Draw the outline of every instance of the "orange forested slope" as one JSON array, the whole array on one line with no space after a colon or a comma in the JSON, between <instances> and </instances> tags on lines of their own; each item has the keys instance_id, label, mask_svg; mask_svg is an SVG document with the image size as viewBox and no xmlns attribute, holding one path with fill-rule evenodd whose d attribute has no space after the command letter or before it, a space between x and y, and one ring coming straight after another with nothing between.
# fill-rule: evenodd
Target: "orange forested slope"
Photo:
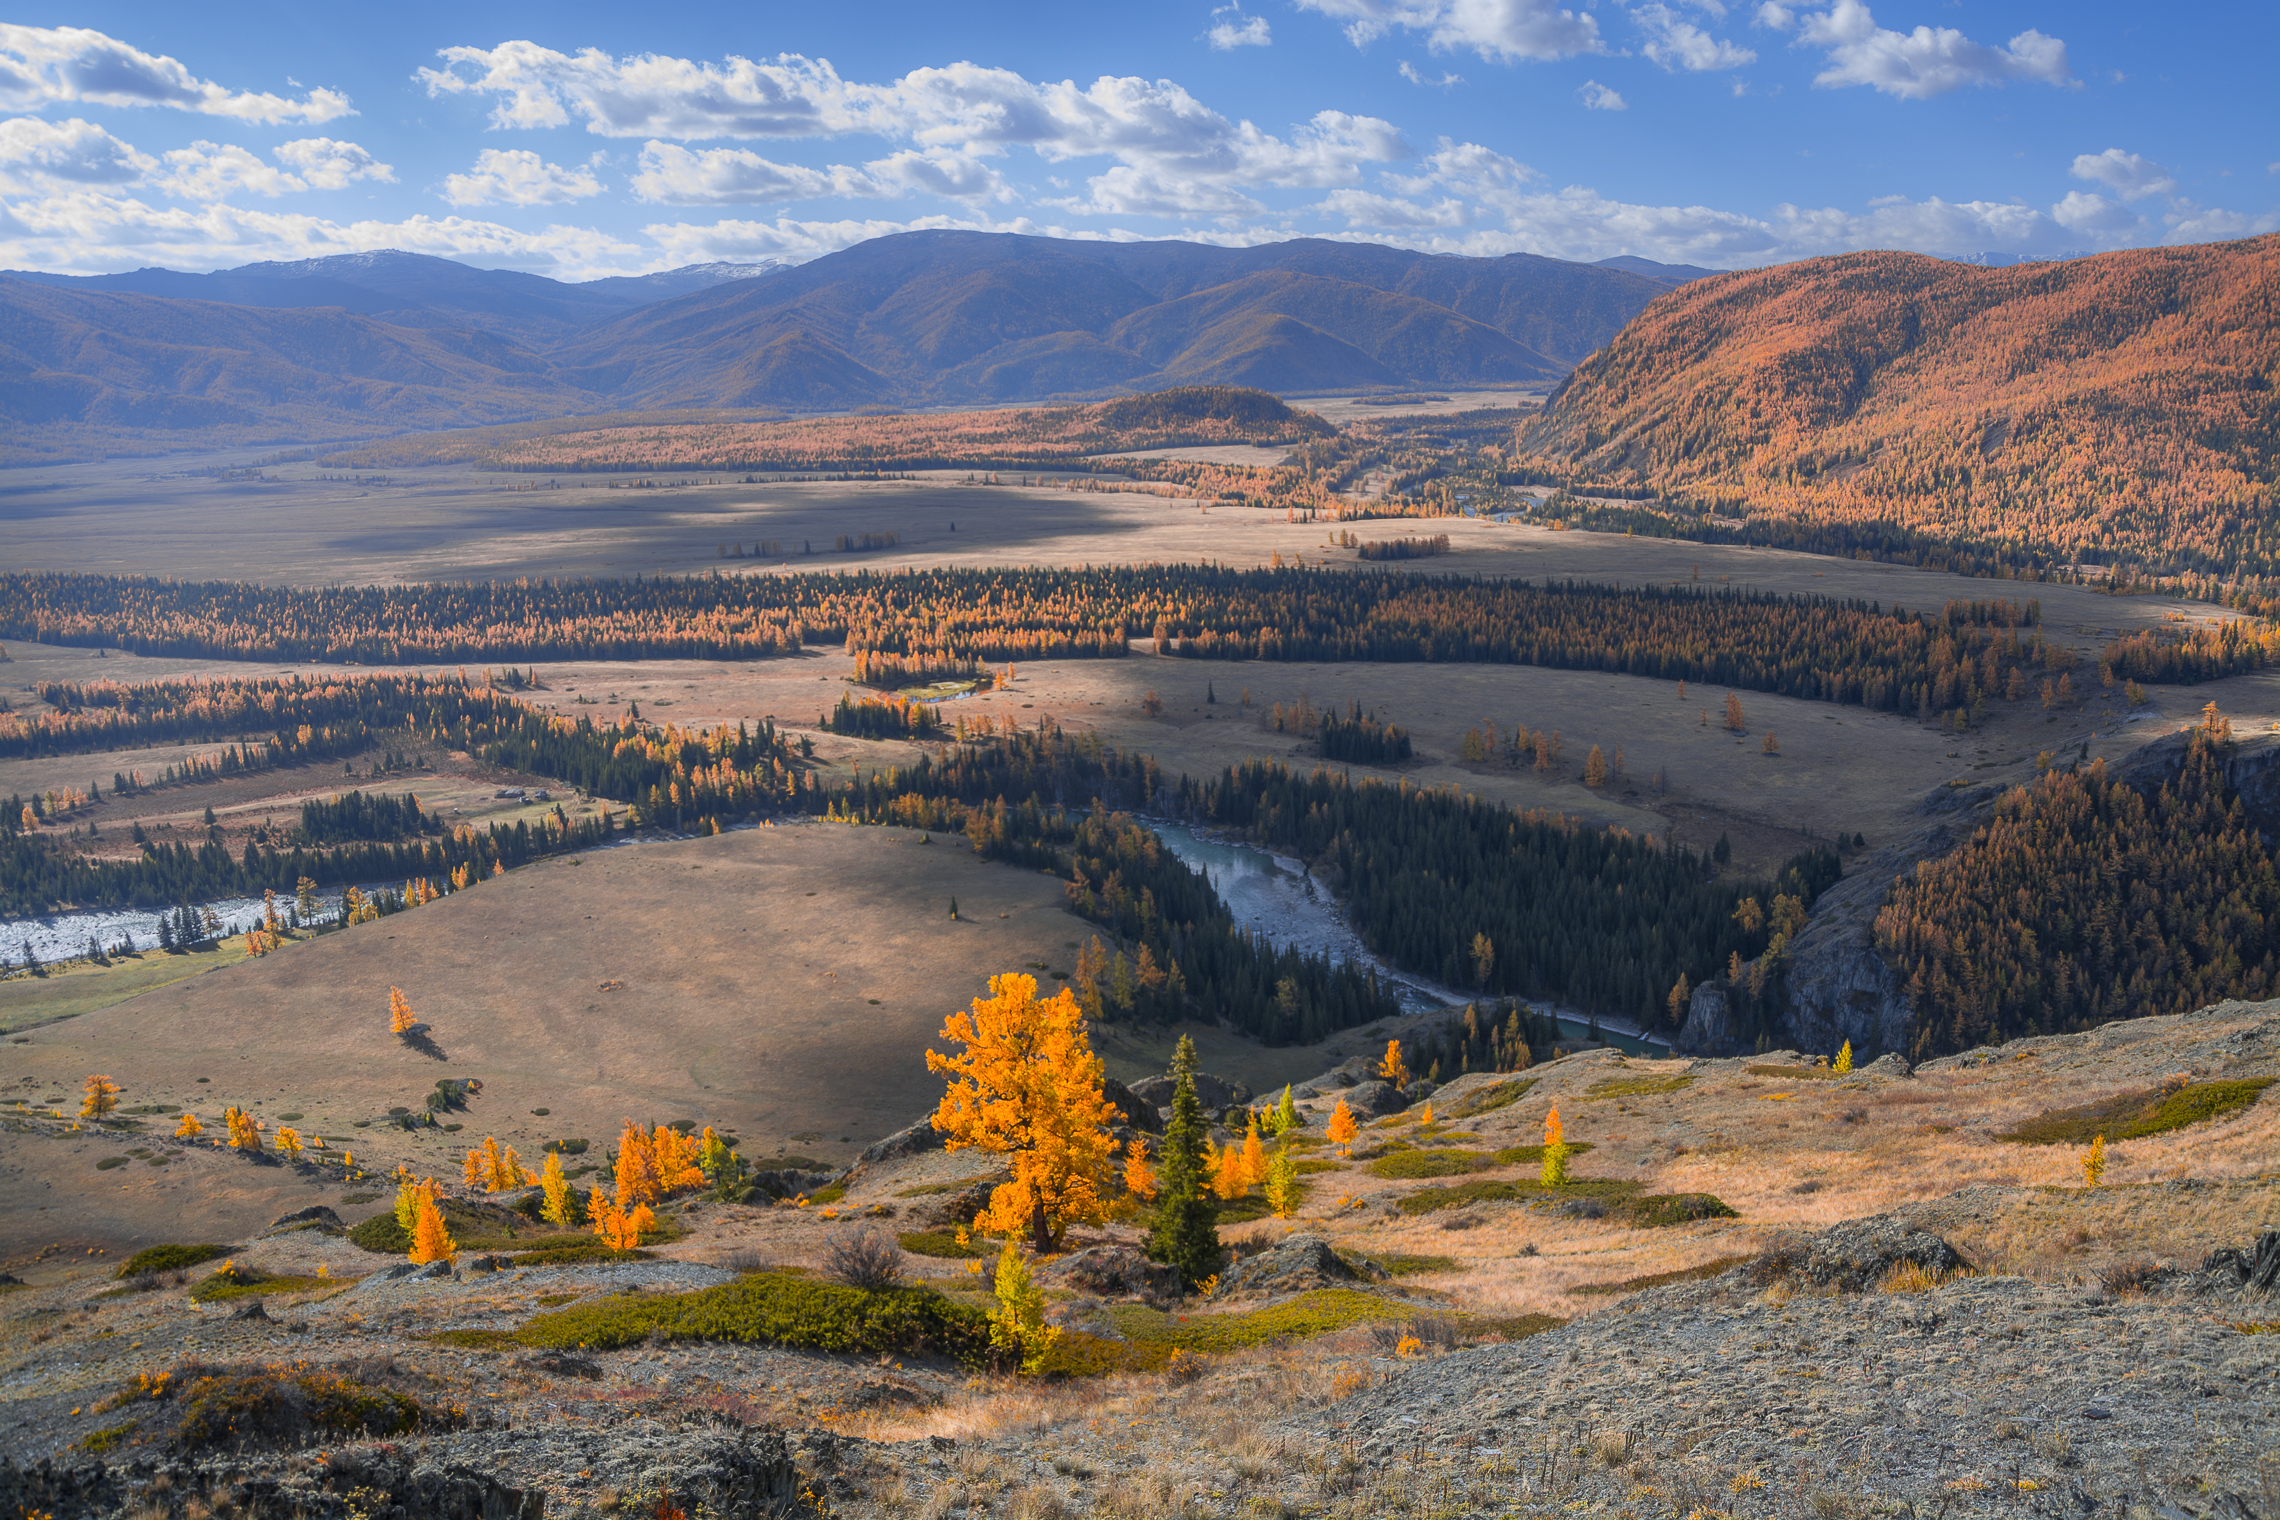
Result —
<instances>
[{"instance_id":1,"label":"orange forested slope","mask_svg":"<svg viewBox=\"0 0 2280 1520\"><path fill-rule=\"evenodd\" d=\"M1838 553L1914 540L1975 546L2014 566L2087 561L2230 576L2280 573L2280 526L2273 523L2280 370L2280 234L2262 238L1991 269L1889 251L1849 254L1698 281L1661 297L1581 367L1519 439L1523 452L1585 479L1652 486L1670 500L1750 518L1753 531Z\"/></svg>"}]
</instances>

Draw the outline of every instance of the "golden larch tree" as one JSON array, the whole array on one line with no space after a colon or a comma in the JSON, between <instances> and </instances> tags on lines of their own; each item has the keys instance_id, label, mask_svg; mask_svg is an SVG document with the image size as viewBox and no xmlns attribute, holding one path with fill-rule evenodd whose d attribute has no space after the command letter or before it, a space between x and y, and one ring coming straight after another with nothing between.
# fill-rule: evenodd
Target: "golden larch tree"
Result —
<instances>
[{"instance_id":1,"label":"golden larch tree","mask_svg":"<svg viewBox=\"0 0 2280 1520\"><path fill-rule=\"evenodd\" d=\"M203 1126L194 1113L185 1111L181 1116L175 1134L176 1138L195 1138L203 1132Z\"/></svg>"},{"instance_id":2,"label":"golden larch tree","mask_svg":"<svg viewBox=\"0 0 2280 1520\"><path fill-rule=\"evenodd\" d=\"M1744 731L1746 726L1742 707L1737 694L1730 693L1726 699L1725 714L1725 726L1728 730L1738 733Z\"/></svg>"},{"instance_id":3,"label":"golden larch tree","mask_svg":"<svg viewBox=\"0 0 2280 1520\"><path fill-rule=\"evenodd\" d=\"M1257 1115L1253 1112L1241 1151L1242 1174L1246 1190L1265 1181L1267 1173L1267 1160L1264 1149Z\"/></svg>"},{"instance_id":4,"label":"golden larch tree","mask_svg":"<svg viewBox=\"0 0 2280 1520\"><path fill-rule=\"evenodd\" d=\"M1118 1111L1102 1094L1103 1064L1090 1047L1085 1020L1074 995L1066 988L1040 1002L1034 977L1017 973L992 977L988 996L947 1017L940 1036L963 1047L957 1055L927 1051L928 1068L951 1079L932 1121L952 1150L975 1147L1009 1157L1014 1178L996 1189L978 1225L988 1232L1012 1237L1026 1232L1039 1253L1054 1250L1070 1222L1097 1223L1103 1216L1101 1189L1115 1145L1106 1127Z\"/></svg>"},{"instance_id":5,"label":"golden larch tree","mask_svg":"<svg viewBox=\"0 0 2280 1520\"><path fill-rule=\"evenodd\" d=\"M1398 1089L1406 1087L1410 1080L1410 1074L1404 1060L1399 1039L1389 1040L1387 1050L1377 1070L1378 1077Z\"/></svg>"},{"instance_id":6,"label":"golden larch tree","mask_svg":"<svg viewBox=\"0 0 2280 1520\"><path fill-rule=\"evenodd\" d=\"M418 1020L401 989L392 985L389 989L390 1032L399 1036L410 1033Z\"/></svg>"},{"instance_id":7,"label":"golden larch tree","mask_svg":"<svg viewBox=\"0 0 2280 1520\"><path fill-rule=\"evenodd\" d=\"M560 1228L569 1228L576 1224L577 1202L573 1191L565 1176L560 1151L549 1151L541 1180L543 1195L541 1214L544 1219Z\"/></svg>"},{"instance_id":8,"label":"golden larch tree","mask_svg":"<svg viewBox=\"0 0 2280 1520\"><path fill-rule=\"evenodd\" d=\"M1326 1130L1326 1136L1330 1142L1339 1146L1343 1155L1350 1157L1352 1144L1358 1135L1358 1126L1343 1096L1337 1099Z\"/></svg>"},{"instance_id":9,"label":"golden larch tree","mask_svg":"<svg viewBox=\"0 0 2280 1520\"><path fill-rule=\"evenodd\" d=\"M421 1264L452 1260L458 1249L447 1231L438 1200L433 1191L424 1191L417 1201L409 1257L414 1264Z\"/></svg>"},{"instance_id":10,"label":"golden larch tree","mask_svg":"<svg viewBox=\"0 0 2280 1520\"><path fill-rule=\"evenodd\" d=\"M1157 1194L1156 1180L1147 1159L1147 1143L1144 1137L1136 1136L1127 1145L1123 1177L1126 1191L1139 1199L1152 1200Z\"/></svg>"},{"instance_id":11,"label":"golden larch tree","mask_svg":"<svg viewBox=\"0 0 2280 1520\"><path fill-rule=\"evenodd\" d=\"M1555 1104L1549 1112L1545 1124L1541 1179L1545 1187L1557 1187L1565 1184L1570 1148L1564 1138L1564 1127Z\"/></svg>"},{"instance_id":12,"label":"golden larch tree","mask_svg":"<svg viewBox=\"0 0 2280 1520\"><path fill-rule=\"evenodd\" d=\"M122 1088L107 1075L90 1075L85 1079L83 1100L79 1111L80 1117L101 1120L115 1109Z\"/></svg>"},{"instance_id":13,"label":"golden larch tree","mask_svg":"<svg viewBox=\"0 0 2280 1520\"><path fill-rule=\"evenodd\" d=\"M663 1189L653 1142L648 1132L628 1118L624 1122L614 1175L616 1203L620 1212L636 1208L662 1197Z\"/></svg>"}]
</instances>

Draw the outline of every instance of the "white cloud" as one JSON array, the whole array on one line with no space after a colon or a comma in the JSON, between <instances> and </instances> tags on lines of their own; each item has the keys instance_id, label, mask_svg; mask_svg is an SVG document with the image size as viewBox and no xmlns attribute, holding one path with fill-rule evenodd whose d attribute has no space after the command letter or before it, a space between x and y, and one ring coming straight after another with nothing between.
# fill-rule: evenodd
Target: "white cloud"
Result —
<instances>
[{"instance_id":1,"label":"white cloud","mask_svg":"<svg viewBox=\"0 0 2280 1520\"><path fill-rule=\"evenodd\" d=\"M1541 60L1605 51L1594 16L1557 7L1556 0L1298 0L1300 7L1346 22L1345 33L1357 48L1395 30L1422 33L1433 51L1472 51L1488 61Z\"/></svg>"},{"instance_id":2,"label":"white cloud","mask_svg":"<svg viewBox=\"0 0 2280 1520\"><path fill-rule=\"evenodd\" d=\"M135 198L82 189L68 194L10 203L17 225L0 230L0 266L81 273L110 272L153 265L192 270L232 267L261 259L296 260L353 252L394 248L468 260L483 267L513 267L571 280L664 267L652 250L591 228L552 226L536 233L455 217L342 223L311 216L217 204L157 207Z\"/></svg>"},{"instance_id":3,"label":"white cloud","mask_svg":"<svg viewBox=\"0 0 2280 1520\"><path fill-rule=\"evenodd\" d=\"M865 198L892 197L914 192L964 200L1005 199L1011 194L997 173L979 159L947 151L924 153L905 150L861 167L833 165L821 170L778 163L745 149L693 150L653 141L645 145L631 186L639 200L684 205L742 205L836 196Z\"/></svg>"},{"instance_id":4,"label":"white cloud","mask_svg":"<svg viewBox=\"0 0 2280 1520\"><path fill-rule=\"evenodd\" d=\"M1719 71L1741 67L1756 62L1756 52L1715 37L1680 16L1666 4L1650 3L1639 7L1633 14L1648 34L1643 50L1647 57L1667 70L1684 69L1691 72Z\"/></svg>"},{"instance_id":5,"label":"white cloud","mask_svg":"<svg viewBox=\"0 0 2280 1520\"><path fill-rule=\"evenodd\" d=\"M396 178L390 165L379 162L359 144L322 137L286 141L273 150L273 157L296 172L313 189L338 190L359 179L393 184Z\"/></svg>"},{"instance_id":6,"label":"white cloud","mask_svg":"<svg viewBox=\"0 0 2280 1520\"><path fill-rule=\"evenodd\" d=\"M1762 0L1753 13L1752 25L1777 30L1787 30L1795 23L1795 11L1777 0Z\"/></svg>"},{"instance_id":7,"label":"white cloud","mask_svg":"<svg viewBox=\"0 0 2280 1520\"><path fill-rule=\"evenodd\" d=\"M498 96L491 120L500 127L561 126L580 119L598 135L679 139L828 136L859 132L909 142L919 151L867 166L877 185L913 188L949 183L968 199L1001 194L976 161L1025 146L1051 162L1103 155L1118 162L1089 183L1086 206L1130 212L1183 199L1182 215L1228 215L1255 207L1247 192L1265 186L1324 188L1358 183L1363 165L1401 160L1411 152L1396 128L1381 119L1325 110L1281 137L1210 109L1173 81L1104 76L1089 84L1032 82L1013 72L965 63L919 69L883 86L844 81L827 62L786 54L766 64L734 57L715 63L645 56L620 60L593 50L572 56L516 41L493 49L447 48L444 68L419 71L431 94L477 93ZM660 169L652 198L665 199L670 177Z\"/></svg>"},{"instance_id":8,"label":"white cloud","mask_svg":"<svg viewBox=\"0 0 2280 1520\"><path fill-rule=\"evenodd\" d=\"M1627 103L1617 91L1594 80L1588 80L1576 91L1587 109L1622 111L1627 109Z\"/></svg>"},{"instance_id":9,"label":"white cloud","mask_svg":"<svg viewBox=\"0 0 2280 1520\"><path fill-rule=\"evenodd\" d=\"M241 190L269 197L308 190L308 183L290 171L273 166L245 148L199 140L184 149L167 151L163 156L164 170L150 177L148 183L175 198L215 202Z\"/></svg>"},{"instance_id":10,"label":"white cloud","mask_svg":"<svg viewBox=\"0 0 2280 1520\"><path fill-rule=\"evenodd\" d=\"M1210 48L1227 52L1245 46L1272 46L1270 25L1264 17L1242 15L1240 4L1217 8L1212 13L1216 22L1205 35Z\"/></svg>"},{"instance_id":11,"label":"white cloud","mask_svg":"<svg viewBox=\"0 0 2280 1520\"><path fill-rule=\"evenodd\" d=\"M589 165L567 168L544 161L536 151L483 149L471 173L448 175L442 195L451 205L469 207L497 203L525 206L561 204L600 194L604 187Z\"/></svg>"},{"instance_id":12,"label":"white cloud","mask_svg":"<svg viewBox=\"0 0 2280 1520\"><path fill-rule=\"evenodd\" d=\"M271 93L239 92L197 77L173 57L146 53L99 31L75 27L47 28L0 23L0 109L37 110L52 104L77 102L115 106L160 106L266 124L291 122L320 123L353 113L347 96L328 89L314 89L297 101Z\"/></svg>"},{"instance_id":13,"label":"white cloud","mask_svg":"<svg viewBox=\"0 0 2280 1520\"><path fill-rule=\"evenodd\" d=\"M1954 29L1920 26L1905 34L1877 27L1864 0L1837 0L1828 11L1804 16L1797 44L1826 47L1830 64L1814 80L1816 86L1831 88L1865 85L1902 99L1927 99L1968 85L1991 86L2018 79L2065 85L2072 83L2065 42L2031 29L2011 38L2007 49L1976 44Z\"/></svg>"},{"instance_id":14,"label":"white cloud","mask_svg":"<svg viewBox=\"0 0 2280 1520\"><path fill-rule=\"evenodd\" d=\"M157 161L139 152L100 126L75 117L54 124L30 116L0 122L0 170L10 177L29 176L45 181L91 185L121 185L137 183L157 166Z\"/></svg>"},{"instance_id":15,"label":"white cloud","mask_svg":"<svg viewBox=\"0 0 2280 1520\"><path fill-rule=\"evenodd\" d=\"M1401 77L1413 84L1425 87L1447 90L1464 83L1462 76L1446 70L1439 79L1428 78L1409 61L1403 60L1398 65L1397 70Z\"/></svg>"},{"instance_id":16,"label":"white cloud","mask_svg":"<svg viewBox=\"0 0 2280 1520\"><path fill-rule=\"evenodd\" d=\"M2087 236L2116 234L2133 231L2141 226L2140 218L2122 206L2095 193L2075 191L2069 193L2052 208L2052 218L2070 231Z\"/></svg>"},{"instance_id":17,"label":"white cloud","mask_svg":"<svg viewBox=\"0 0 2280 1520\"><path fill-rule=\"evenodd\" d=\"M2139 155L2111 147L2102 153L2077 155L2069 171L2074 178L2102 184L2115 191L2125 201L2135 201L2152 195L2173 196L2178 188L2175 179L2161 166Z\"/></svg>"}]
</instances>

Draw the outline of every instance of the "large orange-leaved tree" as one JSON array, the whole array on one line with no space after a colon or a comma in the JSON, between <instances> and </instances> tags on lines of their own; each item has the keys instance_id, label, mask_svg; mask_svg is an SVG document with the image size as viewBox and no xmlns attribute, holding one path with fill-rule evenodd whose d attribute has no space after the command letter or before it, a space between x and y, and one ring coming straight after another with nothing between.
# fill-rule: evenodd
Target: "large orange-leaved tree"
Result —
<instances>
[{"instance_id":1,"label":"large orange-leaved tree","mask_svg":"<svg viewBox=\"0 0 2280 1520\"><path fill-rule=\"evenodd\" d=\"M1086 1024L1076 999L1067 988L1040 1002L1035 979L1022 973L992 977L988 996L947 1018L940 1035L964 1048L955 1056L927 1051L928 1068L952 1078L932 1121L952 1150L974 1147L1009 1157L1014 1179L998 1187L976 1225L989 1233L1010 1236L1026 1233L1039 1253L1055 1250L1069 1223L1098 1223L1103 1217L1102 1186L1115 1146L1106 1126L1117 1111L1102 1095L1103 1064L1089 1046Z\"/></svg>"}]
</instances>

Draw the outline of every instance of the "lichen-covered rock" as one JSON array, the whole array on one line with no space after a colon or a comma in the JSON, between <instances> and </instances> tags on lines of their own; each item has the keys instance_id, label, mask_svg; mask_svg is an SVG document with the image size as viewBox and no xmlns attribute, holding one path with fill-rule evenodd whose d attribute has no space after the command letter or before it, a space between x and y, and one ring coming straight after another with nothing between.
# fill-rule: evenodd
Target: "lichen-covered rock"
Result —
<instances>
[{"instance_id":1,"label":"lichen-covered rock","mask_svg":"<svg viewBox=\"0 0 2280 1520\"><path fill-rule=\"evenodd\" d=\"M1407 1100L1389 1084L1381 1081L1370 1081L1361 1084L1345 1092L1343 1096L1350 1112L1358 1119L1373 1118L1404 1110L1409 1106Z\"/></svg>"},{"instance_id":2,"label":"lichen-covered rock","mask_svg":"<svg viewBox=\"0 0 2280 1520\"><path fill-rule=\"evenodd\" d=\"M1138 1248L1127 1244L1093 1246L1040 1265L1035 1271L1039 1280L1103 1298L1136 1299L1152 1303L1168 1301L1179 1296L1178 1274L1172 1267L1149 1260Z\"/></svg>"}]
</instances>

